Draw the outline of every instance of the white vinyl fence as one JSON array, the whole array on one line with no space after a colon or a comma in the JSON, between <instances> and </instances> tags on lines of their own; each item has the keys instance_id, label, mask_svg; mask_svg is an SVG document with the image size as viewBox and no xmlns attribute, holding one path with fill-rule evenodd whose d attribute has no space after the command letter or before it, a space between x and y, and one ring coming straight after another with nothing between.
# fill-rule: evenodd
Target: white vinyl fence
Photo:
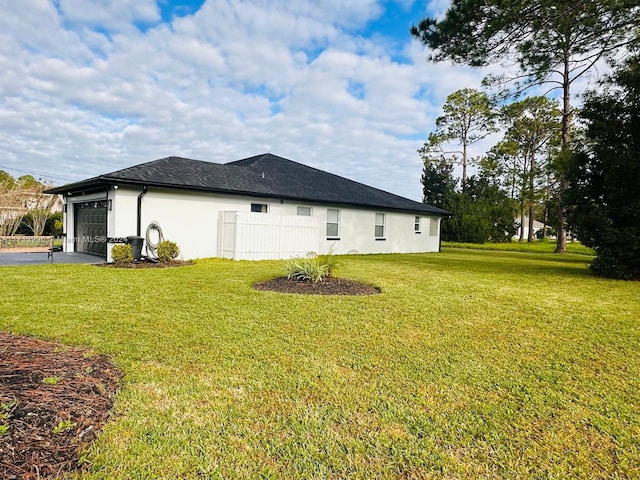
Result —
<instances>
[{"instance_id":1,"label":"white vinyl fence","mask_svg":"<svg viewBox=\"0 0 640 480\"><path fill-rule=\"evenodd\" d=\"M319 244L319 220L313 217L301 216L286 216L263 213L228 211L222 211L219 216L218 241L218 256L236 260L251 260L286 259L306 255L311 252L317 252Z\"/></svg>"}]
</instances>

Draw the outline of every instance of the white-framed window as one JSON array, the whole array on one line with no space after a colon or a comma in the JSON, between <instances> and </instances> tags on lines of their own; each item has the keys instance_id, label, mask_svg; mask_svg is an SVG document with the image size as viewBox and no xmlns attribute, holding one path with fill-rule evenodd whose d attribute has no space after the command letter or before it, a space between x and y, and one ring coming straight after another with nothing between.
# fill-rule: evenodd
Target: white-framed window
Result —
<instances>
[{"instance_id":1,"label":"white-framed window","mask_svg":"<svg viewBox=\"0 0 640 480\"><path fill-rule=\"evenodd\" d=\"M414 231L416 234L420 234L421 232L421 217L419 216L415 216L414 223Z\"/></svg>"},{"instance_id":2,"label":"white-framed window","mask_svg":"<svg viewBox=\"0 0 640 480\"><path fill-rule=\"evenodd\" d=\"M429 235L432 237L436 237L438 236L439 224L439 219L436 217L430 217Z\"/></svg>"},{"instance_id":3,"label":"white-framed window","mask_svg":"<svg viewBox=\"0 0 640 480\"><path fill-rule=\"evenodd\" d=\"M253 203L251 205L251 212L260 213L267 213L268 209L268 208L267 204Z\"/></svg>"},{"instance_id":4,"label":"white-framed window","mask_svg":"<svg viewBox=\"0 0 640 480\"><path fill-rule=\"evenodd\" d=\"M375 238L378 239L384 239L385 237L385 214L383 213L376 213L375 216Z\"/></svg>"},{"instance_id":5,"label":"white-framed window","mask_svg":"<svg viewBox=\"0 0 640 480\"><path fill-rule=\"evenodd\" d=\"M300 216L310 216L312 215L312 211L311 207L305 206L297 206L297 215Z\"/></svg>"},{"instance_id":6,"label":"white-framed window","mask_svg":"<svg viewBox=\"0 0 640 480\"><path fill-rule=\"evenodd\" d=\"M335 238L339 237L340 210L328 208L327 211L326 236L329 238Z\"/></svg>"}]
</instances>

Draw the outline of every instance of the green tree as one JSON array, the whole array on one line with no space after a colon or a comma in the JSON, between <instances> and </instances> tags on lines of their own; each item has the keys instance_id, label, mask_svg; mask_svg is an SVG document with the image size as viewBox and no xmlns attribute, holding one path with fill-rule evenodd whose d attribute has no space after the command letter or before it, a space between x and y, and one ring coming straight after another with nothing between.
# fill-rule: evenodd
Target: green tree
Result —
<instances>
[{"instance_id":1,"label":"green tree","mask_svg":"<svg viewBox=\"0 0 640 480\"><path fill-rule=\"evenodd\" d=\"M560 126L558 103L543 97L530 97L505 106L501 110L501 117L506 129L503 139L493 148L491 153L505 176L505 183L511 188L511 198L517 198L520 206L520 225L524 227L524 216L528 215L528 242L533 241L533 224L537 202L543 197L543 190L548 157L559 140ZM524 241L523 228L521 228L519 241Z\"/></svg>"},{"instance_id":2,"label":"green tree","mask_svg":"<svg viewBox=\"0 0 640 480\"><path fill-rule=\"evenodd\" d=\"M453 218L447 219L442 223L442 239L446 241L478 243L509 241L515 232L513 223L514 204L496 182L482 169L478 175L468 177L464 190L452 174L453 166L442 159L438 161L425 161L422 179L425 202L454 213Z\"/></svg>"},{"instance_id":3,"label":"green tree","mask_svg":"<svg viewBox=\"0 0 640 480\"><path fill-rule=\"evenodd\" d=\"M564 193L567 185L564 176L564 160L570 157L569 150L571 139L571 118L573 114L571 103L571 88L576 81L595 68L599 61L612 58L615 53L639 41L640 6L636 0L453 0L443 19L425 18L411 28L412 35L433 49L430 61L451 60L455 63L476 66L499 64L507 71L515 66L519 74L488 77L487 82L494 85L513 85L516 94L533 85L549 84L551 90L560 89L562 97L562 147L564 151L558 161L560 206L558 222L559 228L556 252L566 253Z\"/></svg>"},{"instance_id":4,"label":"green tree","mask_svg":"<svg viewBox=\"0 0 640 480\"><path fill-rule=\"evenodd\" d=\"M0 195L16 187L16 182L15 178L8 173L0 169Z\"/></svg>"},{"instance_id":5,"label":"green tree","mask_svg":"<svg viewBox=\"0 0 640 480\"><path fill-rule=\"evenodd\" d=\"M481 172L477 175L473 175L467 179L467 184L464 190L453 192L447 199L446 209L454 213L454 217L442 223L442 239L447 241L477 243L494 242L506 242L510 241L515 232L513 217L514 211L514 204L503 190Z\"/></svg>"},{"instance_id":6,"label":"green tree","mask_svg":"<svg viewBox=\"0 0 640 480\"><path fill-rule=\"evenodd\" d=\"M56 237L62 236L64 225L64 216L63 212L58 212L50 214L47 219L43 234L44 235L48 235Z\"/></svg>"},{"instance_id":7,"label":"green tree","mask_svg":"<svg viewBox=\"0 0 640 480\"><path fill-rule=\"evenodd\" d=\"M569 221L581 242L596 249L596 258L591 267L595 272L608 277L632 279L640 279L640 175L640 86L640 57L636 56L631 59L609 80L601 93L591 92L587 95L581 115L587 123L585 146L573 158L567 173L569 199L573 205L569 210Z\"/></svg>"},{"instance_id":8,"label":"green tree","mask_svg":"<svg viewBox=\"0 0 640 480\"><path fill-rule=\"evenodd\" d=\"M430 158L423 158L424 164L422 177L423 191L423 202L440 208L447 209L449 199L456 190L457 182L453 174L453 165L450 164L443 158L438 161Z\"/></svg>"},{"instance_id":9,"label":"green tree","mask_svg":"<svg viewBox=\"0 0 640 480\"><path fill-rule=\"evenodd\" d=\"M436 131L430 134L428 141L419 151L423 159L444 159L452 164L458 164L462 166L462 184L464 189L467 178L467 166L471 163L469 158L468 147L478 142L497 130L495 126L495 115L491 101L485 93L469 88L465 88L449 95L443 108L443 115L436 119ZM454 145L460 148L453 150L447 148Z\"/></svg>"},{"instance_id":10,"label":"green tree","mask_svg":"<svg viewBox=\"0 0 640 480\"><path fill-rule=\"evenodd\" d=\"M43 185L41 182L31 175L21 175L17 180L17 184L20 189L30 190L42 187Z\"/></svg>"}]
</instances>

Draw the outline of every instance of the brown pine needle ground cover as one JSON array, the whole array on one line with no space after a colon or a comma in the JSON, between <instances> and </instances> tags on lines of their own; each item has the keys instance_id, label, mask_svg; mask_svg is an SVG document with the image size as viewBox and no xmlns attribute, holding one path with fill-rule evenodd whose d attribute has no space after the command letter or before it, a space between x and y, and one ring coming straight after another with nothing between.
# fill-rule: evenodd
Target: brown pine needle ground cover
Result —
<instances>
[{"instance_id":1,"label":"brown pine needle ground cover","mask_svg":"<svg viewBox=\"0 0 640 480\"><path fill-rule=\"evenodd\" d=\"M119 378L119 374L106 357L93 355L88 351L69 347L24 336L16 336L0 331L0 477L4 480L26 480L52 477L77 468L81 450L92 442L107 419Z\"/></svg>"}]
</instances>

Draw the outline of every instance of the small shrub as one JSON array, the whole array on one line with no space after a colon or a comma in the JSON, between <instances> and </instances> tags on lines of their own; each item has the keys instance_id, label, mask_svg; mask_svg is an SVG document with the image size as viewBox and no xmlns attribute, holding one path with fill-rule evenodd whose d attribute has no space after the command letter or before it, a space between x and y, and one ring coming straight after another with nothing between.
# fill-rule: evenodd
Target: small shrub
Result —
<instances>
[{"instance_id":1,"label":"small shrub","mask_svg":"<svg viewBox=\"0 0 640 480\"><path fill-rule=\"evenodd\" d=\"M157 253L159 261L163 263L168 263L175 259L179 254L180 250L176 243L171 241L166 240L159 243L157 249Z\"/></svg>"},{"instance_id":2,"label":"small shrub","mask_svg":"<svg viewBox=\"0 0 640 480\"><path fill-rule=\"evenodd\" d=\"M295 258L286 262L285 269L287 274L287 278L296 280L316 282L320 282L324 280L324 278L330 276L331 272L331 265L324 263L320 257L314 257L312 258Z\"/></svg>"},{"instance_id":3,"label":"small shrub","mask_svg":"<svg viewBox=\"0 0 640 480\"><path fill-rule=\"evenodd\" d=\"M134 260L132 252L131 245L127 244L118 244L114 245L111 251L111 255L113 260L116 264L124 264L133 263Z\"/></svg>"}]
</instances>

